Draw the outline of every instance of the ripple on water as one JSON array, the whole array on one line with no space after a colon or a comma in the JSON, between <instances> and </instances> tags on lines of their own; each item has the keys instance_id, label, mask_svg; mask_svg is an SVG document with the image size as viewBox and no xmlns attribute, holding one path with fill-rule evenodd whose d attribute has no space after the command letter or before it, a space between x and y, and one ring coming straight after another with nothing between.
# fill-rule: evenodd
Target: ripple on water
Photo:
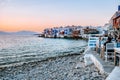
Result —
<instances>
[{"instance_id":1,"label":"ripple on water","mask_svg":"<svg viewBox=\"0 0 120 80\"><path fill-rule=\"evenodd\" d=\"M21 63L25 63L27 62L40 60L44 59L48 57L52 57L64 55L74 53L80 53L81 48L86 45L87 45L86 41L81 40L77 40L61 39L54 39L39 38L35 36L9 36L5 35L7 36L0 36L0 56L1 54L0 59L0 65L8 64L12 64L17 63L17 64Z\"/></svg>"}]
</instances>

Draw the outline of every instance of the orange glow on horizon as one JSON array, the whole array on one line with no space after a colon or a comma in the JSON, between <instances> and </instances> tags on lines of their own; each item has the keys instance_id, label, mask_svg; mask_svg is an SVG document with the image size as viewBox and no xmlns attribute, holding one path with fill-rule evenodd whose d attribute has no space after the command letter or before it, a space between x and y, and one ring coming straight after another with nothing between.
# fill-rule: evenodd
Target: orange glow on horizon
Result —
<instances>
[{"instance_id":1,"label":"orange glow on horizon","mask_svg":"<svg viewBox=\"0 0 120 80\"><path fill-rule=\"evenodd\" d=\"M96 24L98 23L94 21L96 20L90 20L92 21L91 23L89 19L88 21L87 21L83 19L83 21L78 20L74 20L70 19L72 20L67 20L61 21L63 20L58 20L48 19L48 20L46 19L44 20L36 18L30 18L22 17L22 18L18 16L19 17L10 17L6 16L6 18L4 15L4 17L0 19L0 30L3 31L14 32L23 30L32 31L41 32L46 28L59 27L61 26L65 27L63 26L68 26L69 24L69 26L73 25L78 26L78 25L85 26L90 26L89 24L93 25L91 26L97 26L101 24ZM102 25L102 22L101 23Z\"/></svg>"},{"instance_id":2,"label":"orange glow on horizon","mask_svg":"<svg viewBox=\"0 0 120 80\"><path fill-rule=\"evenodd\" d=\"M118 3L117 1L113 0L105 0L104 2L101 0L96 0L92 2L93 1L87 0L89 1L83 0L75 0L77 1L69 0L61 0L56 1L58 0L53 1L47 0L1 0L0 3L0 31L5 31L12 32L24 30L30 31L34 31L41 32L46 28L58 27L62 26L64 27L69 25L70 26L74 25L77 26L103 26L104 24L109 22L109 20L113 14L116 10Z\"/></svg>"},{"instance_id":3,"label":"orange glow on horizon","mask_svg":"<svg viewBox=\"0 0 120 80\"><path fill-rule=\"evenodd\" d=\"M5 23L7 24L0 24L0 29L1 31L14 32L23 30L32 31L41 32L46 28L58 27L62 26L65 27L63 26L67 26L70 25L68 26L74 25L76 26L81 25L76 23L77 24L66 24L62 23L64 24L61 23L61 25L59 24L46 24L48 23L44 24L37 24L31 23L33 24L26 24L28 23L24 24L19 25L21 24L10 24L12 25ZM90 26L90 25L83 24L82 26ZM98 24L94 25L91 26L99 26L98 25Z\"/></svg>"},{"instance_id":4,"label":"orange glow on horizon","mask_svg":"<svg viewBox=\"0 0 120 80\"><path fill-rule=\"evenodd\" d=\"M31 31L42 32L45 28L59 27L62 25L57 26L53 25L50 26L49 24L49 27L47 25L41 26L31 26L23 25L25 26L18 25L20 26L16 25L18 26L6 25L0 25L0 31L14 32L19 31L26 30L27 31ZM74 25L77 26L79 25ZM65 26L67 26L66 24ZM70 24L69 26L71 26ZM88 26L90 26L89 24ZM86 25L85 24L85 26L86 26ZM63 25L63 27L64 27L64 26Z\"/></svg>"}]
</instances>

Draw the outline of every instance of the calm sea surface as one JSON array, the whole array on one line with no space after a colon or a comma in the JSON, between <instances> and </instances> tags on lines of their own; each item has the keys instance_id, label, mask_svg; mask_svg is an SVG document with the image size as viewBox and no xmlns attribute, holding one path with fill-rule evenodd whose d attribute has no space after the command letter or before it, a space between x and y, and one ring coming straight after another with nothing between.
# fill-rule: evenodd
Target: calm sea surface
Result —
<instances>
[{"instance_id":1,"label":"calm sea surface","mask_svg":"<svg viewBox=\"0 0 120 80\"><path fill-rule=\"evenodd\" d=\"M8 35L0 35L0 66L6 65L17 64L29 62L34 61L36 61L48 58L48 57L52 57L62 55L73 53L79 53L81 48L82 47L86 45L87 43L85 41L81 40L64 39L55 39L45 38L41 38L34 36L24 36Z\"/></svg>"}]
</instances>

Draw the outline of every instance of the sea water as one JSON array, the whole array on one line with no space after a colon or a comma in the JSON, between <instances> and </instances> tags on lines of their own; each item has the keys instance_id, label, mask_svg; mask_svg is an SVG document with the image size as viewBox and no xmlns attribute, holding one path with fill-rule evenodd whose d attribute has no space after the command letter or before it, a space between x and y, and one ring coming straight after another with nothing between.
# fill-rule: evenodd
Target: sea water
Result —
<instances>
[{"instance_id":1,"label":"sea water","mask_svg":"<svg viewBox=\"0 0 120 80\"><path fill-rule=\"evenodd\" d=\"M86 45L87 45L87 42L83 40L66 39L62 39L46 38L41 38L33 35L31 36L26 35L28 36L18 35L0 35L0 66L7 65L17 64L22 63L37 61L38 61L51 57L53 57L67 54L80 53L81 48Z\"/></svg>"}]
</instances>

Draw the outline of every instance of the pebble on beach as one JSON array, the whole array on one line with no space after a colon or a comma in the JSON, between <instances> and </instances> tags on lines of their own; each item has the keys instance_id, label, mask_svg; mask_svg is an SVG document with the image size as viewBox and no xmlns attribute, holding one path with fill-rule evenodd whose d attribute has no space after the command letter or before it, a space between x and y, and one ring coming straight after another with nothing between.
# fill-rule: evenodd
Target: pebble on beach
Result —
<instances>
[{"instance_id":1,"label":"pebble on beach","mask_svg":"<svg viewBox=\"0 0 120 80\"><path fill-rule=\"evenodd\" d=\"M83 55L73 55L71 56L59 57L51 59L45 60L47 61L42 61L41 63L41 61L29 63L24 64L20 66L15 66L11 67L3 68L0 69L0 80L106 80L104 79L108 76L104 74L100 74L97 68L93 65L87 66L85 68L84 64Z\"/></svg>"}]
</instances>

